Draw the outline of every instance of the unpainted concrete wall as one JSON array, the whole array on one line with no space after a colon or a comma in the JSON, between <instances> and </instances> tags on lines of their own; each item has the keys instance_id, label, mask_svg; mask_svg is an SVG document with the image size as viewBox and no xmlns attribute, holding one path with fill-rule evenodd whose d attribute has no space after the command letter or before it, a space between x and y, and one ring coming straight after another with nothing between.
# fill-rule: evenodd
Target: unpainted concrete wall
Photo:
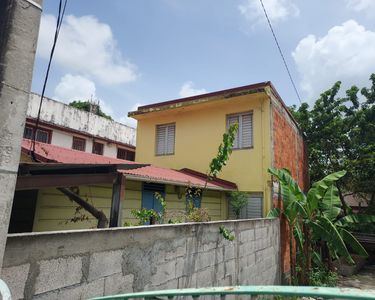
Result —
<instances>
[{"instance_id":1,"label":"unpainted concrete wall","mask_svg":"<svg viewBox=\"0 0 375 300\"><path fill-rule=\"evenodd\" d=\"M279 284L279 250L280 240L278 219L255 219L247 220L169 225L157 225L149 227L122 228L9 235L6 248L2 278L8 283L15 299L86 299L91 297L136 291L175 288L260 284ZM219 225L223 225L234 233L236 238L233 242L224 239L219 232Z\"/></svg>"},{"instance_id":2,"label":"unpainted concrete wall","mask_svg":"<svg viewBox=\"0 0 375 300\"><path fill-rule=\"evenodd\" d=\"M65 104L48 98L44 98L41 112L40 119L45 122L76 130L96 136L108 139L130 145L135 146L135 138L136 132L134 128L128 126L114 121L108 120L104 118L88 112L76 109ZM39 95L31 93L27 112L27 116L33 118L37 117L40 99Z\"/></svg>"}]
</instances>

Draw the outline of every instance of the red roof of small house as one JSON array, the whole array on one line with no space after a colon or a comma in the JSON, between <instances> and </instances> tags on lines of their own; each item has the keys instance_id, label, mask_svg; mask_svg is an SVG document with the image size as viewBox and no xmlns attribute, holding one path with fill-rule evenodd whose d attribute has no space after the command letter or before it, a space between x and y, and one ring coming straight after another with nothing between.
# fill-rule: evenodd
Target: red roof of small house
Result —
<instances>
[{"instance_id":1,"label":"red roof of small house","mask_svg":"<svg viewBox=\"0 0 375 300\"><path fill-rule=\"evenodd\" d=\"M124 174L127 178L135 180L144 181L164 183L185 186L202 187L206 186L208 189L221 190L236 190L237 188L236 184L225 180L217 179L212 180L206 183L206 178L204 174L192 170L184 169L180 171L171 169L163 168L151 165L142 165L136 162L109 157L61 147L55 145L36 142L35 149L35 155L37 159L43 162L55 162L68 164L137 164L141 167L128 170L117 170ZM22 152L26 154L31 154L31 140L24 139L22 143Z\"/></svg>"},{"instance_id":2,"label":"red roof of small house","mask_svg":"<svg viewBox=\"0 0 375 300\"><path fill-rule=\"evenodd\" d=\"M135 162L131 161L108 157L91 153L60 147L55 145L38 142L35 142L35 154L38 160L45 162L75 163L85 164L83 163L92 164L135 164ZM23 139L22 144L22 152L26 154L30 154L32 149L31 144L31 140L27 139Z\"/></svg>"},{"instance_id":3,"label":"red roof of small house","mask_svg":"<svg viewBox=\"0 0 375 300\"><path fill-rule=\"evenodd\" d=\"M130 175L126 178L141 179L144 181L148 181L164 183L168 183L178 185L184 185L196 187L207 187L208 189L229 190L236 190L237 188L236 184L228 181L218 179L214 179L206 182L206 176L199 176L182 171L158 167L151 165L142 167L136 169L126 170L118 170L121 172Z\"/></svg>"}]
</instances>

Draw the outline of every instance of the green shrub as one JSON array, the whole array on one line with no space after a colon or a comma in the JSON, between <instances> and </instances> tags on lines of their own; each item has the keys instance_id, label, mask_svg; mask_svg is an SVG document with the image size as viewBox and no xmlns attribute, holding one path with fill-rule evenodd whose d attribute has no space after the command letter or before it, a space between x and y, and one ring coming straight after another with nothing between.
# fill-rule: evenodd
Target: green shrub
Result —
<instances>
[{"instance_id":1,"label":"green shrub","mask_svg":"<svg viewBox=\"0 0 375 300\"><path fill-rule=\"evenodd\" d=\"M232 210L235 215L237 219L239 219L242 208L245 207L248 202L248 198L247 194L243 192L236 191L230 193L230 201Z\"/></svg>"},{"instance_id":2,"label":"green shrub","mask_svg":"<svg viewBox=\"0 0 375 300\"><path fill-rule=\"evenodd\" d=\"M139 224L137 225L143 225L147 223L148 222L150 222L151 218L155 218L157 220L159 216L155 210L151 209L148 209L143 208L139 209L133 209L131 212L132 215L139 220Z\"/></svg>"},{"instance_id":3,"label":"green shrub","mask_svg":"<svg viewBox=\"0 0 375 300\"><path fill-rule=\"evenodd\" d=\"M211 220L211 219L206 209L204 208L197 208L193 207L192 209L188 211L186 218L186 221L189 222L207 222Z\"/></svg>"},{"instance_id":4,"label":"green shrub","mask_svg":"<svg viewBox=\"0 0 375 300\"><path fill-rule=\"evenodd\" d=\"M314 286L327 287L335 287L337 283L338 277L337 273L336 273L325 268L315 268L310 272L309 276L309 279L310 285Z\"/></svg>"}]
</instances>

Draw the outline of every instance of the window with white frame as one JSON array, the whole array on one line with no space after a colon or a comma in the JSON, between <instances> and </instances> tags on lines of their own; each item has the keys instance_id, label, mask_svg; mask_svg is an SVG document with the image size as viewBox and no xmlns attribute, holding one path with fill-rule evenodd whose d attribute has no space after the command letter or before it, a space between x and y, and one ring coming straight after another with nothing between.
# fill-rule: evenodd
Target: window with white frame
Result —
<instances>
[{"instance_id":1,"label":"window with white frame","mask_svg":"<svg viewBox=\"0 0 375 300\"><path fill-rule=\"evenodd\" d=\"M238 149L249 148L253 147L253 116L252 112L247 112L245 113L233 114L227 116L227 127L228 129L231 125L238 124L238 129L234 143L233 149Z\"/></svg>"},{"instance_id":2,"label":"window with white frame","mask_svg":"<svg viewBox=\"0 0 375 300\"><path fill-rule=\"evenodd\" d=\"M157 125L156 128L156 155L170 155L174 154L175 146L175 124L165 124L161 125Z\"/></svg>"}]
</instances>

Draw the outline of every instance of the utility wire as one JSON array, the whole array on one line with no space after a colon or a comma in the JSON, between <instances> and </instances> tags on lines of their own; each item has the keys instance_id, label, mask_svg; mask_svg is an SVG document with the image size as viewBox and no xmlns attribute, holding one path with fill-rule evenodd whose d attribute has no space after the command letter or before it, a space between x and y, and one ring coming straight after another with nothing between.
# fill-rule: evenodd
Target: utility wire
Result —
<instances>
[{"instance_id":1,"label":"utility wire","mask_svg":"<svg viewBox=\"0 0 375 300\"><path fill-rule=\"evenodd\" d=\"M263 0L259 0L263 9L264 13L268 23L270 29L276 44L288 74L291 82L296 94L299 101L302 104L301 98L298 91L293 79L282 51L276 36L269 18L267 12L263 3Z\"/></svg>"},{"instance_id":2,"label":"utility wire","mask_svg":"<svg viewBox=\"0 0 375 300\"><path fill-rule=\"evenodd\" d=\"M65 13L66 6L67 4L67 0L60 0L59 2L59 6L57 19L55 33L53 43L51 50L48 64L42 90L38 111L37 117L34 130L33 132L32 141L32 149L31 156L34 161L38 161L35 156L35 149L36 135L38 128L40 120L41 109L47 84L52 60L57 42L59 34Z\"/></svg>"}]
</instances>

